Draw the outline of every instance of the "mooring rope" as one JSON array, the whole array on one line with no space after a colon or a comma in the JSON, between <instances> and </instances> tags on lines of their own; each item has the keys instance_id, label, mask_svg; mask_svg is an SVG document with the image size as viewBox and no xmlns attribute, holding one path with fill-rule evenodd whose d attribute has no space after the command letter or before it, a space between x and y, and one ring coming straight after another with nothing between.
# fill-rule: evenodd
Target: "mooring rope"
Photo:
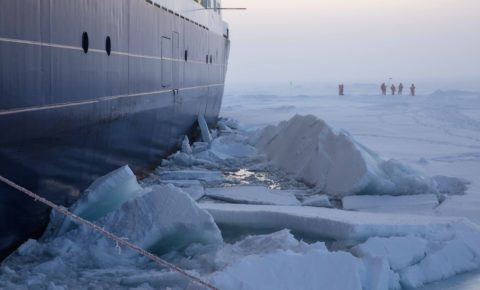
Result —
<instances>
[{"instance_id":1,"label":"mooring rope","mask_svg":"<svg viewBox=\"0 0 480 290\"><path fill-rule=\"evenodd\" d=\"M212 290L219 290L219 289L207 282L199 278L188 273L184 270L162 259L138 246L129 242L124 238L119 237L113 234L91 222L80 217L71 212L67 208L58 205L19 185L0 175L0 181L17 190L33 198L36 202L40 202L57 211L90 228L104 236L116 242L116 246L121 245L129 248L153 261L161 267L165 267L177 272L191 280Z\"/></svg>"}]
</instances>

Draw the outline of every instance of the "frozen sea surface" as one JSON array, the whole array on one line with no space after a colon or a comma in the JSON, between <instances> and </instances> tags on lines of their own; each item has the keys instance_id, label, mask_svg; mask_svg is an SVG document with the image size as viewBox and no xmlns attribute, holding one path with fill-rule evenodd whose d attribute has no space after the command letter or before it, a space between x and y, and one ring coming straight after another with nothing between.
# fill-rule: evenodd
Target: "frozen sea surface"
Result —
<instances>
[{"instance_id":1,"label":"frozen sea surface","mask_svg":"<svg viewBox=\"0 0 480 290\"><path fill-rule=\"evenodd\" d=\"M332 127L346 130L359 142L372 150L384 159L395 159L429 176L443 175L467 180L471 183L465 195L448 197L446 202L436 209L436 214L451 216L464 216L480 224L480 179L477 174L480 170L480 92L466 92L451 90L426 93L416 97L397 97L366 94L348 94L343 97L325 94L320 95L312 91L307 95L296 95L284 89L282 94L264 87L261 95L250 92L246 95L239 90L226 95L222 115L239 120L243 127L253 129L277 124L288 119L296 114L311 114L324 120ZM331 91L336 89L332 86Z\"/></svg>"},{"instance_id":2,"label":"frozen sea surface","mask_svg":"<svg viewBox=\"0 0 480 290\"><path fill-rule=\"evenodd\" d=\"M223 115L241 120L222 119L215 130L204 132L202 142L183 141L181 150L167 159L148 177L138 183L128 167L123 167L92 184L84 196L71 210L200 277L224 289L358 289L383 290L428 285L426 289L474 289L480 267L480 235L478 207L478 160L480 145L478 109L479 93L438 92L416 98L384 98L376 96L278 96L274 95L226 96ZM174 272L159 268L141 257L59 216L53 215L49 229L41 240L27 242L0 267L0 289L70 289L83 287L95 289L194 289L198 288ZM387 187L376 187L373 198L364 190L334 191L339 188L304 183L306 176L327 185L332 180L319 178L316 163L296 162L319 157L318 161L326 160L348 175L348 162L367 164L354 172L368 177L359 179L376 184L392 181L391 168L405 182L393 182ZM259 132L237 128L257 128L287 120L296 114L310 114L315 117L297 118L294 130L278 130L263 136L263 146L258 146ZM316 150L335 143L337 128L346 129L344 148L315 155ZM351 196L354 211L344 211L339 197ZM268 148L273 139L285 150L272 157ZM390 213L367 213L369 203ZM387 171L380 164L391 159L397 159ZM433 184L434 192L416 181L420 180ZM411 208L417 205L423 216L412 215ZM303 169L292 172L289 161ZM332 210L305 205L333 206ZM366 183L354 181L352 189ZM430 195L408 196L413 193ZM237 235L226 236L235 230Z\"/></svg>"}]
</instances>

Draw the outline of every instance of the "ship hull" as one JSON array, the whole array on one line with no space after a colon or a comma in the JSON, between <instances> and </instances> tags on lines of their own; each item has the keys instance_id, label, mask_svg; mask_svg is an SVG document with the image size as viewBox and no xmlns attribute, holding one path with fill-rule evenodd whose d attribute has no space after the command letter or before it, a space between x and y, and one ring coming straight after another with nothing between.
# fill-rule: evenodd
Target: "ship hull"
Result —
<instances>
[{"instance_id":1,"label":"ship hull","mask_svg":"<svg viewBox=\"0 0 480 290\"><path fill-rule=\"evenodd\" d=\"M222 100L229 46L228 38L213 28L142 0L78 0L74 1L54 0L0 0L0 174L60 204L69 206L93 180L127 163L138 174L152 167L175 149L181 137L191 131L199 114L205 115L209 122L213 122L218 116ZM0 259L26 239L40 235L48 220L48 210L4 185L0 185ZM88 39L88 51L85 53L85 32ZM107 38L112 50L108 51Z\"/></svg>"}]
</instances>

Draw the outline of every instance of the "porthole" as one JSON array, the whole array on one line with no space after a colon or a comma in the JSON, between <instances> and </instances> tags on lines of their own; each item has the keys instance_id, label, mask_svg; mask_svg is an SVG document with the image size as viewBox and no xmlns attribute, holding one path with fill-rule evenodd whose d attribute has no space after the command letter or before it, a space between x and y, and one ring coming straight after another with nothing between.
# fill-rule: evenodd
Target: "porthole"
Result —
<instances>
[{"instance_id":1,"label":"porthole","mask_svg":"<svg viewBox=\"0 0 480 290\"><path fill-rule=\"evenodd\" d=\"M206 64L210 63L209 62L209 57L210 56L206 55Z\"/></svg>"},{"instance_id":2,"label":"porthole","mask_svg":"<svg viewBox=\"0 0 480 290\"><path fill-rule=\"evenodd\" d=\"M105 45L105 49L108 56L109 55L110 57L111 51L111 38L108 36L107 36Z\"/></svg>"},{"instance_id":3,"label":"porthole","mask_svg":"<svg viewBox=\"0 0 480 290\"><path fill-rule=\"evenodd\" d=\"M88 34L87 32L83 32L82 39L82 47L85 54L88 53L89 47L89 39Z\"/></svg>"},{"instance_id":4,"label":"porthole","mask_svg":"<svg viewBox=\"0 0 480 290\"><path fill-rule=\"evenodd\" d=\"M213 62L213 59L211 54L210 56L210 64L214 63Z\"/></svg>"},{"instance_id":5,"label":"porthole","mask_svg":"<svg viewBox=\"0 0 480 290\"><path fill-rule=\"evenodd\" d=\"M185 61L188 61L188 50L185 50L184 57Z\"/></svg>"}]
</instances>

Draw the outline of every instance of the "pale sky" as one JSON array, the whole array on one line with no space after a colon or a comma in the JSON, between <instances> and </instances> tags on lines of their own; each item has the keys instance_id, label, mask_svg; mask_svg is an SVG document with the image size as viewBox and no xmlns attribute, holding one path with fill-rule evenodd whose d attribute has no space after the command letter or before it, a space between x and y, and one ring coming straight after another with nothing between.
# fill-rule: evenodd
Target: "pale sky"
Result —
<instances>
[{"instance_id":1,"label":"pale sky","mask_svg":"<svg viewBox=\"0 0 480 290\"><path fill-rule=\"evenodd\" d=\"M415 79L419 81L467 81L480 83L480 0L306 0L284 1L262 0L223 0L223 7L246 7L248 11L225 11L223 15L230 26L232 45L228 79L229 83L309 81L320 82L375 82L390 77L397 79Z\"/></svg>"}]
</instances>

